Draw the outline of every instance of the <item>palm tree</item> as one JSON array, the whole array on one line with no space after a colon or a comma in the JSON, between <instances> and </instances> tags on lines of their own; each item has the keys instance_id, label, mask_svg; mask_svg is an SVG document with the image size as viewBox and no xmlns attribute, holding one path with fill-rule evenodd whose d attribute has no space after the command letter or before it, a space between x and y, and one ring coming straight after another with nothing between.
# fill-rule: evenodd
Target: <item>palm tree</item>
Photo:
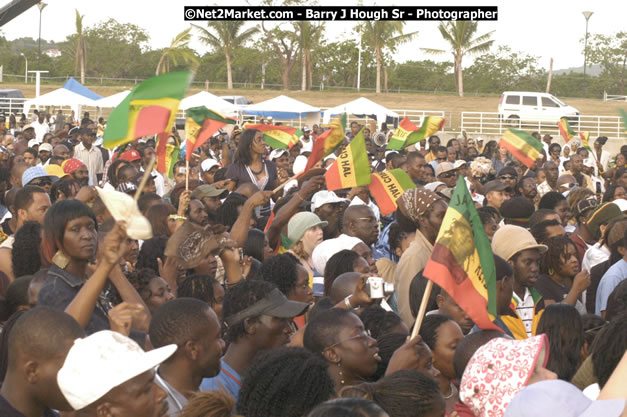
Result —
<instances>
[{"instance_id":1,"label":"palm tree","mask_svg":"<svg viewBox=\"0 0 627 417\"><path fill-rule=\"evenodd\" d=\"M242 31L245 21L210 21L208 24L209 29L194 25L201 33L199 37L200 41L207 45L211 46L216 52L221 51L225 54L227 69L227 89L233 89L231 62L231 55L234 50L241 47L255 34L260 30L256 27L252 27Z\"/></svg>"},{"instance_id":2,"label":"palm tree","mask_svg":"<svg viewBox=\"0 0 627 417\"><path fill-rule=\"evenodd\" d=\"M311 55L311 51L319 44L324 30L324 23L315 25L312 24L308 21L300 21L293 25L298 29L300 38L299 43L300 43L301 55L302 75L301 90L304 91L311 87L312 79L312 71L313 67Z\"/></svg>"},{"instance_id":3,"label":"palm tree","mask_svg":"<svg viewBox=\"0 0 627 417\"><path fill-rule=\"evenodd\" d=\"M84 15L80 15L77 9L75 9L76 17L75 23L76 25L76 39L75 62L75 71L78 72L80 67L81 79L81 84L85 83L86 62L87 54L87 43L83 33L83 21Z\"/></svg>"},{"instance_id":4,"label":"palm tree","mask_svg":"<svg viewBox=\"0 0 627 417\"><path fill-rule=\"evenodd\" d=\"M438 28L443 38L450 44L452 53L454 58L454 69L457 88L459 96L463 96L463 83L462 60L464 55L470 55L487 52L495 41L489 39L495 31L491 31L485 34L474 38L478 26L478 22L468 21L448 21L439 23ZM437 49L423 48L424 51L431 54L443 54L448 51Z\"/></svg>"},{"instance_id":5,"label":"palm tree","mask_svg":"<svg viewBox=\"0 0 627 417\"><path fill-rule=\"evenodd\" d=\"M191 26L177 35L172 41L169 47L164 49L156 69L156 75L162 73L169 72L171 64L175 66L178 65L180 59L185 63L190 62L193 64L197 64L198 60L193 51L189 49L189 43L191 39Z\"/></svg>"},{"instance_id":6,"label":"palm tree","mask_svg":"<svg viewBox=\"0 0 627 417\"><path fill-rule=\"evenodd\" d=\"M361 33L362 39L364 43L374 49L376 56L377 69L376 84L376 92L381 93L381 70L383 62L383 49L386 48L393 50L398 45L409 41L417 35L419 31L403 34L404 21L365 21L362 26L357 28L357 31Z\"/></svg>"}]
</instances>

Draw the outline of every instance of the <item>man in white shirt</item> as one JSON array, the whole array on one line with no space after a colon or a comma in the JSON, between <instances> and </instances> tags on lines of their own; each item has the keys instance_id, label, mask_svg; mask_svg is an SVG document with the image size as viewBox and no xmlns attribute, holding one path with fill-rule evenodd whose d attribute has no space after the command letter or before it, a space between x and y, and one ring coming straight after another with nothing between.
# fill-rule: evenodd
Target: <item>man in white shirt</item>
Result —
<instances>
[{"instance_id":1,"label":"man in white shirt","mask_svg":"<svg viewBox=\"0 0 627 417\"><path fill-rule=\"evenodd\" d=\"M165 193L165 184L163 176L156 170L156 161L151 174L154 178L156 193L162 198ZM155 150L150 146L145 146L142 150L142 173L145 167L149 164L152 158L155 157Z\"/></svg>"},{"instance_id":2,"label":"man in white shirt","mask_svg":"<svg viewBox=\"0 0 627 417\"><path fill-rule=\"evenodd\" d=\"M92 145L96 138L96 131L89 128L81 128L79 131L79 135L81 142L74 149L74 157L82 161L86 165L89 172L89 185L97 185L103 173L104 165L102 155L99 149L98 149Z\"/></svg>"},{"instance_id":3,"label":"man in white shirt","mask_svg":"<svg viewBox=\"0 0 627 417\"><path fill-rule=\"evenodd\" d=\"M35 131L35 137L38 143L41 143L45 134L50 132L49 126L45 119L47 114L43 111L39 113L38 119L30 124L30 127L33 127Z\"/></svg>"},{"instance_id":4,"label":"man in white shirt","mask_svg":"<svg viewBox=\"0 0 627 417\"><path fill-rule=\"evenodd\" d=\"M311 152L313 148L313 139L310 135L311 131L309 127L308 126L304 126L302 130L303 134L300 138L300 142L302 146L301 153L306 152Z\"/></svg>"},{"instance_id":5,"label":"man in white shirt","mask_svg":"<svg viewBox=\"0 0 627 417\"><path fill-rule=\"evenodd\" d=\"M594 148L593 155L590 155L589 158L594 160L595 175L599 176L598 175L600 170L602 172L608 169L608 166L611 159L611 153L601 148L607 143L608 137L604 136L600 136L595 140L594 144Z\"/></svg>"}]
</instances>

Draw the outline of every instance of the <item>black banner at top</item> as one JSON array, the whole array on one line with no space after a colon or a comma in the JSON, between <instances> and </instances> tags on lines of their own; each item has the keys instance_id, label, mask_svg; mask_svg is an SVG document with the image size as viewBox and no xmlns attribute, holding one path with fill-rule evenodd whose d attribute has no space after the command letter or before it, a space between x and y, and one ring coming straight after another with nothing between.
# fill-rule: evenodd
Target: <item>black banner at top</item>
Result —
<instances>
[{"instance_id":1,"label":"black banner at top","mask_svg":"<svg viewBox=\"0 0 627 417\"><path fill-rule=\"evenodd\" d=\"M371 20L434 21L449 20L482 21L498 21L498 6L417 6L413 7L375 6L281 6L184 6L184 20L191 21L231 20L274 21L356 21Z\"/></svg>"}]
</instances>

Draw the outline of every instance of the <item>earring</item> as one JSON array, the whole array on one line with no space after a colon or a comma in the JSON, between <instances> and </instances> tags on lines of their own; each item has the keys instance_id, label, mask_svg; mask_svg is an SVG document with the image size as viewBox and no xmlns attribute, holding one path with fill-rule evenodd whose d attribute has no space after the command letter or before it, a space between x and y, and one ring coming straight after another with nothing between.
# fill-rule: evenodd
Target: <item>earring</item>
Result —
<instances>
[{"instance_id":1,"label":"earring","mask_svg":"<svg viewBox=\"0 0 627 417\"><path fill-rule=\"evenodd\" d=\"M339 370L338 372L341 379L340 380L340 384L343 385L345 384L345 380L343 378L343 374L341 368L341 362L338 362L338 366Z\"/></svg>"},{"instance_id":2,"label":"earring","mask_svg":"<svg viewBox=\"0 0 627 417\"><path fill-rule=\"evenodd\" d=\"M55 254L52 259L52 262L57 266L62 269L66 268L70 261L69 257L68 257L60 250L58 250Z\"/></svg>"},{"instance_id":3,"label":"earring","mask_svg":"<svg viewBox=\"0 0 627 417\"><path fill-rule=\"evenodd\" d=\"M555 274L554 273L554 270L551 268L548 269L548 274L551 275Z\"/></svg>"}]
</instances>

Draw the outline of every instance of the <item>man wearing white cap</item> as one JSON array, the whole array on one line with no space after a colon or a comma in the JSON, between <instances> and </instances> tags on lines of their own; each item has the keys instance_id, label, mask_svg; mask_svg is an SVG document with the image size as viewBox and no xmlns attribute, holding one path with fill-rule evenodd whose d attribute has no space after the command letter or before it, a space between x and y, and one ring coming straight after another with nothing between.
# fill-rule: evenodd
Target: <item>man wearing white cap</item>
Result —
<instances>
[{"instance_id":1,"label":"man wearing white cap","mask_svg":"<svg viewBox=\"0 0 627 417\"><path fill-rule=\"evenodd\" d=\"M68 354L57 376L59 387L69 404L76 410L81 410L76 414L83 417L120 416L147 417L163 416L167 411L166 392L155 384L155 368L171 356L178 349L174 343L145 353L138 344L124 335L104 329L83 339L77 339Z\"/></svg>"},{"instance_id":2,"label":"man wearing white cap","mask_svg":"<svg viewBox=\"0 0 627 417\"><path fill-rule=\"evenodd\" d=\"M48 165L49 159L52 153L53 148L51 144L47 143L42 143L39 147L38 151L39 153L39 158L40 162L36 165L42 166L44 166Z\"/></svg>"},{"instance_id":3,"label":"man wearing white cap","mask_svg":"<svg viewBox=\"0 0 627 417\"><path fill-rule=\"evenodd\" d=\"M306 152L311 152L313 148L313 140L310 135L311 131L311 130L308 126L304 126L302 130L303 134L300 138L300 142L302 145L301 153Z\"/></svg>"},{"instance_id":4,"label":"man wearing white cap","mask_svg":"<svg viewBox=\"0 0 627 417\"><path fill-rule=\"evenodd\" d=\"M201 164L201 172L200 176L202 181L206 184L212 184L214 181L214 176L216 172L220 167L220 164L215 159L209 158L204 160Z\"/></svg>"},{"instance_id":5,"label":"man wearing white cap","mask_svg":"<svg viewBox=\"0 0 627 417\"><path fill-rule=\"evenodd\" d=\"M311 211L315 213L322 221L326 221L328 225L323 228L323 236L325 240L335 238L339 235L339 221L340 215L349 202L348 199L338 197L333 191L322 190L314 194L311 200Z\"/></svg>"}]
</instances>

